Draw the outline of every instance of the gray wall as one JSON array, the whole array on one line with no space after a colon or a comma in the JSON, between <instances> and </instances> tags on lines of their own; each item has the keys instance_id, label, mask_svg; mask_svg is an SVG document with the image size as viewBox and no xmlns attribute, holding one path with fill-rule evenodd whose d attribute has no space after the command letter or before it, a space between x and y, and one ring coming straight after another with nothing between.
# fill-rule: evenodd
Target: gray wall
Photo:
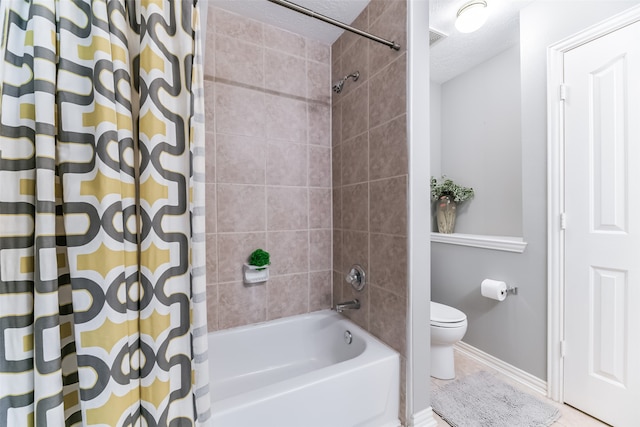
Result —
<instances>
[{"instance_id":1,"label":"gray wall","mask_svg":"<svg viewBox=\"0 0 640 427\"><path fill-rule=\"evenodd\" d=\"M475 191L474 199L459 206L455 232L485 235L522 236L522 206L520 122L520 66L519 47L508 49L476 67L442 84L441 107L442 147L441 172L461 185L473 187Z\"/></svg>"},{"instance_id":2,"label":"gray wall","mask_svg":"<svg viewBox=\"0 0 640 427\"><path fill-rule=\"evenodd\" d=\"M442 133L441 126L441 101L442 85L432 82L431 81L430 88L430 153L431 157L430 162L430 169L431 175L438 178L442 175L441 168Z\"/></svg>"},{"instance_id":3,"label":"gray wall","mask_svg":"<svg viewBox=\"0 0 640 427\"><path fill-rule=\"evenodd\" d=\"M547 304L546 255L546 143L546 47L629 7L637 5L639 1L550 1L538 0L521 12L522 159L523 223L523 236L529 245L523 255L436 243L432 243L432 300L455 306L467 314L470 324L464 341L498 358L542 379L546 379L546 310ZM519 294L501 303L482 298L479 290L481 280L486 277L504 280L519 287ZM507 161L520 161L520 159L503 159Z\"/></svg>"}]
</instances>

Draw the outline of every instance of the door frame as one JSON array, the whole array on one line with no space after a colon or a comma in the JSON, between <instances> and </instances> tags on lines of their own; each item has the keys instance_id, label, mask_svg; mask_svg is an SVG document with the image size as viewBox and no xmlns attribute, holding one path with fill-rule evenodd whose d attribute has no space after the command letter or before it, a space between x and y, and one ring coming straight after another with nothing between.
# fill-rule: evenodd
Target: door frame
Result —
<instances>
[{"instance_id":1,"label":"door frame","mask_svg":"<svg viewBox=\"0 0 640 427\"><path fill-rule=\"evenodd\" d=\"M564 325L565 258L564 254L565 240L562 215L565 210L564 201L565 197L564 184L565 171L564 166L564 105L561 87L563 82L564 56L566 52L640 20L640 5L630 8L602 22L547 47L547 271L547 289L548 293L547 312L547 396L555 401L564 402L563 382L564 378L563 359Z\"/></svg>"}]
</instances>

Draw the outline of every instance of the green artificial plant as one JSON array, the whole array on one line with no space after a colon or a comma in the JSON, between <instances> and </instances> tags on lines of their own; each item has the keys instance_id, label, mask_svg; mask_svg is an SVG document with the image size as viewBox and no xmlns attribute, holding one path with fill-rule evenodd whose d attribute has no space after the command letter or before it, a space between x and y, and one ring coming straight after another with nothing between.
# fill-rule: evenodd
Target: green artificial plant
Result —
<instances>
[{"instance_id":1,"label":"green artificial plant","mask_svg":"<svg viewBox=\"0 0 640 427\"><path fill-rule=\"evenodd\" d=\"M474 189L469 187L464 187L454 183L451 179L442 176L442 182L438 183L435 177L431 177L431 197L432 201L437 200L443 196L448 196L456 202L463 202L473 197L474 195Z\"/></svg>"},{"instance_id":2,"label":"green artificial plant","mask_svg":"<svg viewBox=\"0 0 640 427\"><path fill-rule=\"evenodd\" d=\"M259 268L256 270L263 270L267 267L264 266L270 265L270 255L268 252L261 249L257 249L251 253L249 260L249 264L258 267L262 267L264 268Z\"/></svg>"}]
</instances>

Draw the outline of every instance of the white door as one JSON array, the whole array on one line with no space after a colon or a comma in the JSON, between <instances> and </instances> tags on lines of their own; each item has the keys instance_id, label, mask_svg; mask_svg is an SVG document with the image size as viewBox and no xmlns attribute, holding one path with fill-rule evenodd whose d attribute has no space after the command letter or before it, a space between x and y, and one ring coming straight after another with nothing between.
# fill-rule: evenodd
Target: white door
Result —
<instances>
[{"instance_id":1,"label":"white door","mask_svg":"<svg viewBox=\"0 0 640 427\"><path fill-rule=\"evenodd\" d=\"M564 53L564 65L566 93L565 108L565 189L566 227L565 236L565 330L564 401L616 427L640 427L640 21Z\"/></svg>"}]
</instances>

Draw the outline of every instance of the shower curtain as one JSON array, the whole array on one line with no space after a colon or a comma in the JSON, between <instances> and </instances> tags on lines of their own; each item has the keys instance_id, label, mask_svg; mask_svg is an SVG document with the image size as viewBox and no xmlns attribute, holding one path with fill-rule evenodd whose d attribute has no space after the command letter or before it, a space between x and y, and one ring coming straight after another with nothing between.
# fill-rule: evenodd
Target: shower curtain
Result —
<instances>
[{"instance_id":1,"label":"shower curtain","mask_svg":"<svg viewBox=\"0 0 640 427\"><path fill-rule=\"evenodd\" d=\"M176 426L205 425L210 415L207 362L204 233L204 143L201 48L198 7L195 1L130 0L1 0L0 5L0 295L0 426Z\"/></svg>"}]
</instances>

